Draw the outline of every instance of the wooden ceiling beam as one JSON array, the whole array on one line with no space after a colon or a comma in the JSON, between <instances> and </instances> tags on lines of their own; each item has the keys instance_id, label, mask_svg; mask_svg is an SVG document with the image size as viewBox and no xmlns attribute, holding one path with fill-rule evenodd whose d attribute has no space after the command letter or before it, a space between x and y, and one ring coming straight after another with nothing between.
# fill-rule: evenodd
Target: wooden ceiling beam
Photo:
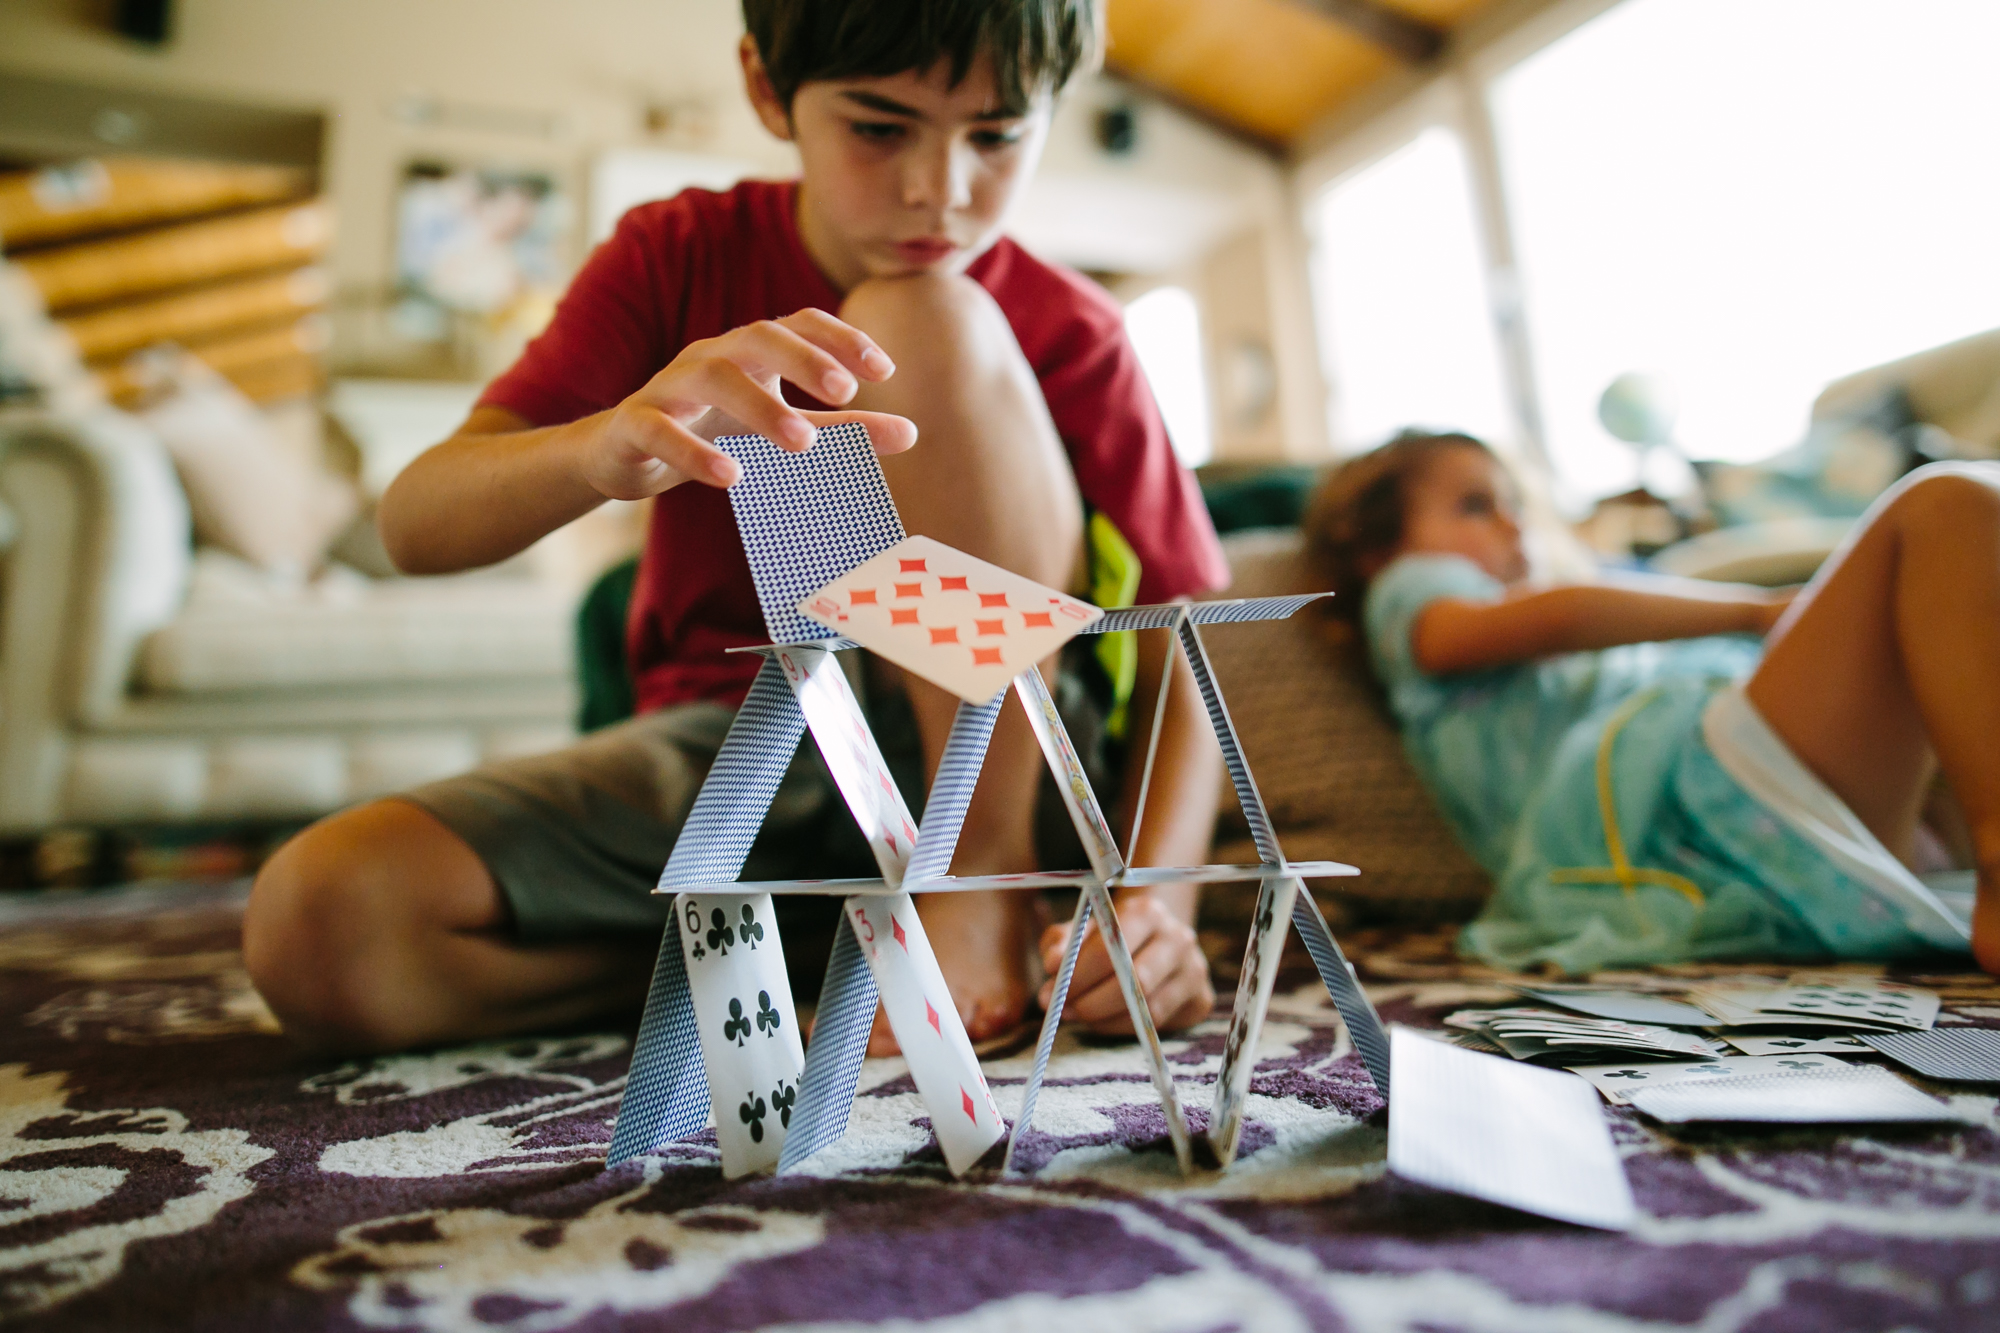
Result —
<instances>
[{"instance_id":1,"label":"wooden ceiling beam","mask_svg":"<svg viewBox=\"0 0 2000 1333\"><path fill-rule=\"evenodd\" d=\"M1436 28L1375 0L1289 0L1294 4L1327 18L1413 65L1425 63L1438 55L1445 41L1445 34Z\"/></svg>"}]
</instances>

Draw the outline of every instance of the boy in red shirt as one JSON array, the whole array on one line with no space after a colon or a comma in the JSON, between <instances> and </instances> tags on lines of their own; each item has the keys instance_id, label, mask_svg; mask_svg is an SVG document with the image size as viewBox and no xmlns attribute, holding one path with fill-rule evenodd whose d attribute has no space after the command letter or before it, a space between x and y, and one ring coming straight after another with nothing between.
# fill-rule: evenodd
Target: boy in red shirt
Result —
<instances>
[{"instance_id":1,"label":"boy in red shirt","mask_svg":"<svg viewBox=\"0 0 2000 1333\"><path fill-rule=\"evenodd\" d=\"M641 716L551 755L504 762L329 817L282 847L257 878L245 922L245 958L258 988L291 1032L318 1043L381 1050L539 1028L639 1006L669 899L649 893L757 661L726 650L767 640L725 489L738 473L712 439L745 428L803 449L813 426L855 420L868 426L907 527L1054 587L1078 586L1086 503L1113 521L1141 559L1140 601L1185 597L1226 583L1227 571L1193 481L1177 464L1113 301L1079 276L1036 260L999 234L1006 211L1031 175L1061 86L1098 57L1096 0L747 0L740 62L759 119L800 150L802 180L686 193L632 210L580 271L548 330L486 392L462 428L399 475L379 506L384 542L405 571L436 574L500 561L609 498L656 498L628 630ZM971 1036L989 1039L1023 1021L1035 938L1029 894L927 896L919 907ZM1206 859L1220 766L1191 677L1179 664L1135 864L1194 864ZM959 874L1033 869L1041 757L1023 717L1003 711L952 868ZM1205 1017L1214 995L1192 928L1192 885L1125 893L1118 909L1157 1022L1171 1030ZM788 773L745 878L827 874L851 824L808 745ZM939 689L871 660L867 694L879 731L904 730L927 787L957 704ZM1106 955L1087 944L1066 1012L1102 1030L1130 1030ZM1150 719L1168 636L1144 635L1134 718ZM1052 973L1068 926L1052 926L1038 943Z\"/></svg>"}]
</instances>

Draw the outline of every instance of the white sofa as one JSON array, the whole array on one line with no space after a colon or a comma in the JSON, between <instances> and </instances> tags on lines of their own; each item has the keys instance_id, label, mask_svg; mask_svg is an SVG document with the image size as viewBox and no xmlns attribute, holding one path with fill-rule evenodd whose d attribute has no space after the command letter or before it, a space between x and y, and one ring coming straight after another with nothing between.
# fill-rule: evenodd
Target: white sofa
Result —
<instances>
[{"instance_id":1,"label":"white sofa","mask_svg":"<svg viewBox=\"0 0 2000 1333\"><path fill-rule=\"evenodd\" d=\"M549 748L573 734L573 587L499 573L432 580L369 580L345 570L299 589L279 586L218 554L192 552L187 501L163 446L131 418L108 411L0 415L0 835L51 826L306 817L468 767L482 758Z\"/></svg>"},{"instance_id":2,"label":"white sofa","mask_svg":"<svg viewBox=\"0 0 2000 1333\"><path fill-rule=\"evenodd\" d=\"M2000 459L2000 328L1854 373L1828 384L1813 402L1810 417L1814 424L1848 415L1888 388L1902 386L1915 418L1950 435L1954 456L1972 459ZM1657 553L1651 563L1659 571L1686 576L1775 585L1804 582L1851 531L1853 519L1797 518L1724 528L1683 541Z\"/></svg>"}]
</instances>

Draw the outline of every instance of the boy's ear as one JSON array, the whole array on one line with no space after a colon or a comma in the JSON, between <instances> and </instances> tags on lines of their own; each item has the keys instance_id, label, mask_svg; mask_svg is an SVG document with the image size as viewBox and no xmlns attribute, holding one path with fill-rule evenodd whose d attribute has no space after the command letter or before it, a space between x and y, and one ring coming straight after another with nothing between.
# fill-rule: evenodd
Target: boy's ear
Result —
<instances>
[{"instance_id":1,"label":"boy's ear","mask_svg":"<svg viewBox=\"0 0 2000 1333\"><path fill-rule=\"evenodd\" d=\"M771 134L789 142L793 137L789 107L780 100L753 37L745 33L739 44L739 58L744 76L746 93L759 120Z\"/></svg>"}]
</instances>

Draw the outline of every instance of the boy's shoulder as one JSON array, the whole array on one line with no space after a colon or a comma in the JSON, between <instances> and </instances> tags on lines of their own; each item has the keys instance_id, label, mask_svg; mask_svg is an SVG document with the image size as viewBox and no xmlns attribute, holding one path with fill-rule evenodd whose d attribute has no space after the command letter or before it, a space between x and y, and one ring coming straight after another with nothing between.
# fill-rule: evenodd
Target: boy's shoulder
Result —
<instances>
[{"instance_id":1,"label":"boy's shoulder","mask_svg":"<svg viewBox=\"0 0 2000 1333\"><path fill-rule=\"evenodd\" d=\"M620 217L616 230L640 240L684 239L696 234L749 240L789 225L792 181L746 180L720 191L691 186L672 196L632 206Z\"/></svg>"},{"instance_id":2,"label":"boy's shoulder","mask_svg":"<svg viewBox=\"0 0 2000 1333\"><path fill-rule=\"evenodd\" d=\"M1039 258L1010 238L1002 237L972 264L967 274L988 290L1020 334L1024 322L1032 324L1044 337L1059 343L1074 338L1092 341L1123 332L1123 308L1110 292L1086 276L1066 266Z\"/></svg>"}]
</instances>

